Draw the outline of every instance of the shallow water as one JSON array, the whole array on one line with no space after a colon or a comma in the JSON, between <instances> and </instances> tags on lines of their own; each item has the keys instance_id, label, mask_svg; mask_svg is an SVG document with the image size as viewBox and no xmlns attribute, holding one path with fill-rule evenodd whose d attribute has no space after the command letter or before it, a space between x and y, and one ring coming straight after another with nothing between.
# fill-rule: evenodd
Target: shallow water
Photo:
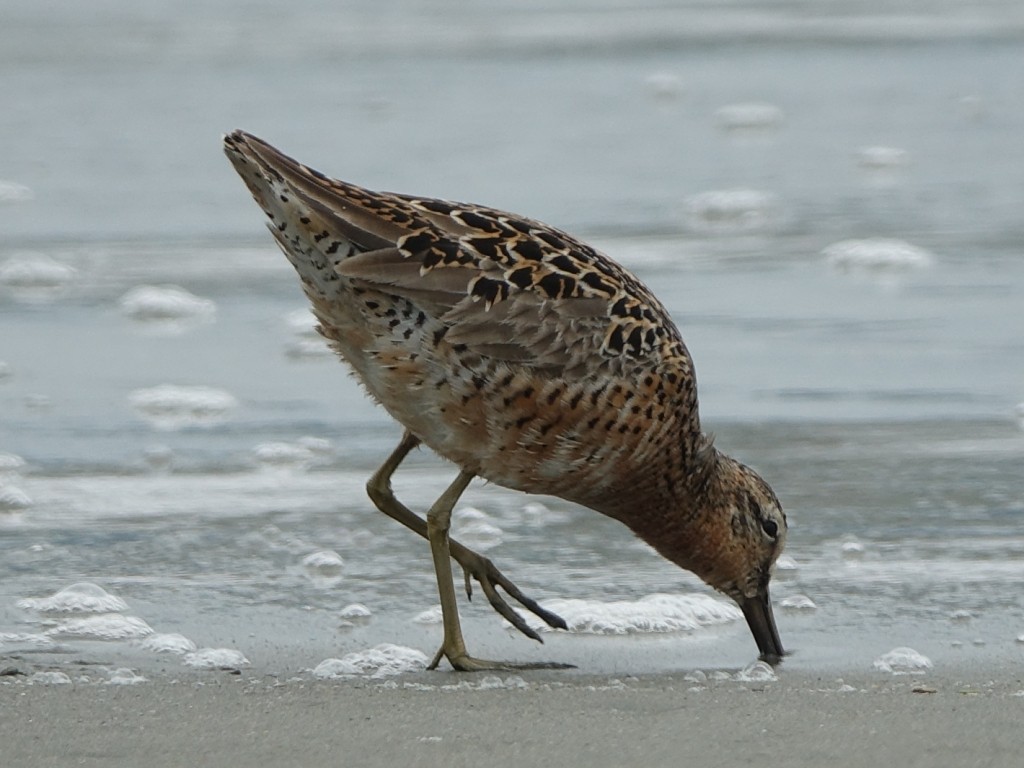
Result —
<instances>
[{"instance_id":1,"label":"shallow water","mask_svg":"<svg viewBox=\"0 0 1024 768\"><path fill-rule=\"evenodd\" d=\"M789 514L792 533L772 591L789 666L870 668L882 654L907 645L940 665L1019 659L1024 646L1024 437L1017 405L1024 400L1024 167L1016 160L1024 113L1019 10L997 3L888 19L886 8L832 6L836 17L803 18L786 10L669 8L645 16L566 3L561 14L509 5L495 24L452 5L381 18L372 3L282 17L272 4L203 3L197 13L170 16L160 4L109 2L87 20L5 3L0 40L0 95L17 106L0 117L0 392L0 550L0 654L42 666L72 659L174 673L193 652L193 666L241 653L253 669L281 675L390 642L432 654L441 629L414 619L437 603L426 544L371 509L362 486L400 434L308 332L296 281L219 150L218 134L237 125L257 132L319 168L368 185L485 202L521 211L583 234L640 274L669 306L697 362L705 422L723 448L757 467L775 486ZM711 596L696 579L664 562L615 523L566 503L474 484L455 520L455 535L489 554L526 592L543 600L576 599L586 632L546 633L544 648L512 635L479 597L464 610L471 649L482 655L554 659L614 673L748 665L755 651L741 619L699 621L708 612L642 597L654 594ZM97 584L128 605L97 623L23 603L80 582ZM452 468L419 453L395 479L398 495L423 510L450 480ZM139 644L145 630L186 638ZM309 36L319 24L347 34Z\"/></svg>"}]
</instances>

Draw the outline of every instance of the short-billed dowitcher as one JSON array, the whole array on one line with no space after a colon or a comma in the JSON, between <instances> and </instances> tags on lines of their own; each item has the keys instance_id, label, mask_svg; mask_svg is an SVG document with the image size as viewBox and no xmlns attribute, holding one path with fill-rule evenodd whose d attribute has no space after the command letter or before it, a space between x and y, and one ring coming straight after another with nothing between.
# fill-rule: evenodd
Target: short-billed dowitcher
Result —
<instances>
[{"instance_id":1,"label":"short-billed dowitcher","mask_svg":"<svg viewBox=\"0 0 1024 768\"><path fill-rule=\"evenodd\" d=\"M432 667L444 656L459 670L524 666L470 657L461 634L450 557L480 583L492 606L523 633L541 639L497 592L498 587L553 627L565 622L526 596L487 559L449 538L451 509L475 475L513 489L568 499L622 522L661 554L738 602L764 660L776 663L784 653L771 610L768 581L787 534L786 519L770 486L752 470L717 450L701 429L693 361L665 308L636 277L590 246L540 222L485 207L407 195L375 192L323 176L253 136L237 130L224 139L226 154L269 219L268 228L298 273L324 338L352 368L367 390L406 430L400 444L368 482L368 494L380 510L429 540L439 587L445 635ZM389 479L411 449L421 442L456 465L460 473L422 519L394 497Z\"/></svg>"}]
</instances>

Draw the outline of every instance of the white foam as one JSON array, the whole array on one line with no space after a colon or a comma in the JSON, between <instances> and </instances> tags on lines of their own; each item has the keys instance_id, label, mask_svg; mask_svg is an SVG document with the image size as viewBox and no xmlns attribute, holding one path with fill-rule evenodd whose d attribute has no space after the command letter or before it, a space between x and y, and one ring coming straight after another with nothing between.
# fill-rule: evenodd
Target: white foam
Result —
<instances>
[{"instance_id":1,"label":"white foam","mask_svg":"<svg viewBox=\"0 0 1024 768\"><path fill-rule=\"evenodd\" d=\"M22 457L12 453L0 453L0 477L5 476L12 476L17 474L24 469L26 463Z\"/></svg>"},{"instance_id":2,"label":"white foam","mask_svg":"<svg viewBox=\"0 0 1024 768\"><path fill-rule=\"evenodd\" d=\"M160 473L167 472L173 467L175 460L175 455L173 451L169 446L163 445L153 445L143 449L142 456L144 462L152 471Z\"/></svg>"},{"instance_id":3,"label":"white foam","mask_svg":"<svg viewBox=\"0 0 1024 768\"><path fill-rule=\"evenodd\" d=\"M688 632L704 627L732 622L742 618L742 612L734 605L700 594L682 595L652 594L635 601L602 602L594 600L558 599L545 602L542 606L564 618L570 632L583 634L616 635L679 632ZM534 617L529 617L534 629L548 632L552 629Z\"/></svg>"},{"instance_id":4,"label":"white foam","mask_svg":"<svg viewBox=\"0 0 1024 768\"><path fill-rule=\"evenodd\" d=\"M790 556L784 554L779 556L775 564L775 568L780 571L791 571L798 570L799 566L796 560Z\"/></svg>"},{"instance_id":5,"label":"white foam","mask_svg":"<svg viewBox=\"0 0 1024 768\"><path fill-rule=\"evenodd\" d=\"M858 164L865 168L873 170L888 170L905 166L908 161L908 154L905 149L887 146L866 146L858 149L856 153Z\"/></svg>"},{"instance_id":6,"label":"white foam","mask_svg":"<svg viewBox=\"0 0 1024 768\"><path fill-rule=\"evenodd\" d=\"M861 542L854 540L849 540L842 543L840 547L840 552L843 557L853 559L862 558L866 551L865 547Z\"/></svg>"},{"instance_id":7,"label":"white foam","mask_svg":"<svg viewBox=\"0 0 1024 768\"><path fill-rule=\"evenodd\" d=\"M534 527L539 527L551 525L565 524L571 520L571 516L568 512L561 510L554 510L539 502L529 502L522 507L518 515L513 517L513 521Z\"/></svg>"},{"instance_id":8,"label":"white foam","mask_svg":"<svg viewBox=\"0 0 1024 768\"><path fill-rule=\"evenodd\" d=\"M71 638L110 641L141 639L153 633L152 628L141 618L114 613L93 615L69 619L46 631L47 636L62 638Z\"/></svg>"},{"instance_id":9,"label":"white foam","mask_svg":"<svg viewBox=\"0 0 1024 768\"><path fill-rule=\"evenodd\" d=\"M439 690L448 692L455 691L515 690L529 689L529 686L522 677L515 675L502 678L496 675L488 675L476 680L463 680L458 683L440 686ZM416 684L406 684L407 688Z\"/></svg>"},{"instance_id":10,"label":"white foam","mask_svg":"<svg viewBox=\"0 0 1024 768\"><path fill-rule=\"evenodd\" d=\"M949 614L949 618L952 622L965 624L970 622L974 618L972 612L962 609L953 611Z\"/></svg>"},{"instance_id":11,"label":"white foam","mask_svg":"<svg viewBox=\"0 0 1024 768\"><path fill-rule=\"evenodd\" d=\"M72 682L68 675L59 671L41 671L35 673L28 678L28 682L33 684L54 685L70 685Z\"/></svg>"},{"instance_id":12,"label":"white foam","mask_svg":"<svg viewBox=\"0 0 1024 768\"><path fill-rule=\"evenodd\" d=\"M354 603L348 605L341 609L339 613L340 618L349 620L358 619L366 619L372 617L372 611L366 606L360 603Z\"/></svg>"},{"instance_id":13,"label":"white foam","mask_svg":"<svg viewBox=\"0 0 1024 768\"><path fill-rule=\"evenodd\" d=\"M29 252L14 255L0 265L0 286L16 300L28 303L47 303L63 296L69 289L77 274L73 267L56 261L45 254Z\"/></svg>"},{"instance_id":14,"label":"white foam","mask_svg":"<svg viewBox=\"0 0 1024 768\"><path fill-rule=\"evenodd\" d=\"M288 313L284 318L285 324L293 336L286 344L286 354L290 357L295 359L332 357L334 353L316 329L318 321L311 311L307 308L303 308Z\"/></svg>"},{"instance_id":15,"label":"white foam","mask_svg":"<svg viewBox=\"0 0 1024 768\"><path fill-rule=\"evenodd\" d=\"M932 668L933 664L931 660L909 647L898 647L878 657L873 663L875 669L897 675L922 672Z\"/></svg>"},{"instance_id":16,"label":"white foam","mask_svg":"<svg viewBox=\"0 0 1024 768\"><path fill-rule=\"evenodd\" d=\"M178 633L161 633L148 636L139 643L139 647L145 650L157 653L170 653L182 655L196 651L198 647L192 640Z\"/></svg>"},{"instance_id":17,"label":"white foam","mask_svg":"<svg viewBox=\"0 0 1024 768\"><path fill-rule=\"evenodd\" d=\"M504 531L494 523L493 518L483 511L473 507L462 507L453 511L452 520L452 530L459 540L467 546L478 551L485 551L500 545L503 539Z\"/></svg>"},{"instance_id":18,"label":"white foam","mask_svg":"<svg viewBox=\"0 0 1024 768\"><path fill-rule=\"evenodd\" d=\"M52 639L41 634L29 633L16 633L0 632L0 650L6 646L14 647L27 646L31 646L43 648L49 648L55 645Z\"/></svg>"},{"instance_id":19,"label":"white foam","mask_svg":"<svg viewBox=\"0 0 1024 768\"><path fill-rule=\"evenodd\" d=\"M763 661L756 661L746 667L735 674L733 678L736 682L765 682L776 681L778 678L774 670L770 665Z\"/></svg>"},{"instance_id":20,"label":"white foam","mask_svg":"<svg viewBox=\"0 0 1024 768\"><path fill-rule=\"evenodd\" d=\"M111 613L125 610L129 607L123 599L109 593L98 585L87 582L79 582L64 588L46 598L27 598L17 601L17 607L47 613Z\"/></svg>"},{"instance_id":21,"label":"white foam","mask_svg":"<svg viewBox=\"0 0 1024 768\"><path fill-rule=\"evenodd\" d=\"M739 188L707 191L690 197L686 204L686 215L691 228L699 232L714 234L746 234L758 232L768 229L778 220L778 204L774 195L759 190Z\"/></svg>"},{"instance_id":22,"label":"white foam","mask_svg":"<svg viewBox=\"0 0 1024 768\"><path fill-rule=\"evenodd\" d=\"M179 332L214 318L216 311L216 304L211 300L200 297L176 285L142 285L131 289L119 299L119 306L123 314L135 321L153 329L173 333Z\"/></svg>"},{"instance_id":23,"label":"white foam","mask_svg":"<svg viewBox=\"0 0 1024 768\"><path fill-rule=\"evenodd\" d=\"M183 664L190 667L207 670L214 669L235 670L250 666L250 661L238 650L227 648L203 648L185 655Z\"/></svg>"},{"instance_id":24,"label":"white foam","mask_svg":"<svg viewBox=\"0 0 1024 768\"><path fill-rule=\"evenodd\" d=\"M756 102L730 104L715 111L716 124L722 129L728 131L765 131L778 128L784 120L784 111L779 107L770 103Z\"/></svg>"},{"instance_id":25,"label":"white foam","mask_svg":"<svg viewBox=\"0 0 1024 768\"><path fill-rule=\"evenodd\" d=\"M138 674L133 670L129 668L119 668L111 672L106 684L111 685L133 685L148 682L147 678Z\"/></svg>"},{"instance_id":26,"label":"white foam","mask_svg":"<svg viewBox=\"0 0 1024 768\"><path fill-rule=\"evenodd\" d=\"M32 499L18 487L12 485L0 484L0 513L21 511L32 506Z\"/></svg>"},{"instance_id":27,"label":"white foam","mask_svg":"<svg viewBox=\"0 0 1024 768\"><path fill-rule=\"evenodd\" d=\"M32 199L34 195L33 191L27 186L12 181L0 179L0 203L13 203L24 202Z\"/></svg>"},{"instance_id":28,"label":"white foam","mask_svg":"<svg viewBox=\"0 0 1024 768\"><path fill-rule=\"evenodd\" d=\"M328 588L334 586L341 581L344 562L340 555L332 550L320 550L306 555L302 560L302 566L307 576L312 580L314 584L323 588Z\"/></svg>"},{"instance_id":29,"label":"white foam","mask_svg":"<svg viewBox=\"0 0 1024 768\"><path fill-rule=\"evenodd\" d=\"M443 620L441 605L438 605L423 611L411 619L414 623L426 625L432 625L441 624Z\"/></svg>"},{"instance_id":30,"label":"white foam","mask_svg":"<svg viewBox=\"0 0 1024 768\"><path fill-rule=\"evenodd\" d=\"M828 264L842 272L894 272L925 268L934 262L934 256L926 250L898 239L880 238L867 239L853 239L840 241L826 247L822 252Z\"/></svg>"},{"instance_id":31,"label":"white foam","mask_svg":"<svg viewBox=\"0 0 1024 768\"><path fill-rule=\"evenodd\" d=\"M810 598L805 595L793 595L782 599L779 604L781 608L792 611L807 612L814 611L818 608Z\"/></svg>"},{"instance_id":32,"label":"white foam","mask_svg":"<svg viewBox=\"0 0 1024 768\"><path fill-rule=\"evenodd\" d=\"M298 443L282 442L265 442L253 447L253 455L259 464L265 468L272 469L299 470L306 469L313 463L314 453L307 447Z\"/></svg>"},{"instance_id":33,"label":"white foam","mask_svg":"<svg viewBox=\"0 0 1024 768\"><path fill-rule=\"evenodd\" d=\"M163 430L174 430L189 426L208 427L222 423L238 403L231 394L223 390L205 386L181 386L166 384L155 387L136 390L129 395L129 402L139 415L154 427Z\"/></svg>"},{"instance_id":34,"label":"white foam","mask_svg":"<svg viewBox=\"0 0 1024 768\"><path fill-rule=\"evenodd\" d=\"M684 88L682 79L674 73L663 71L656 71L644 77L644 84L651 95L658 99L667 100L677 99L682 95Z\"/></svg>"},{"instance_id":35,"label":"white foam","mask_svg":"<svg viewBox=\"0 0 1024 768\"><path fill-rule=\"evenodd\" d=\"M322 661L312 672L315 677L322 679L346 678L356 676L366 676L377 678L424 670L429 660L422 652L412 648L390 644L380 644L368 650L350 653L340 658L333 658Z\"/></svg>"},{"instance_id":36,"label":"white foam","mask_svg":"<svg viewBox=\"0 0 1024 768\"><path fill-rule=\"evenodd\" d=\"M1016 642L1019 643L1024 644L1024 632L1016 637Z\"/></svg>"}]
</instances>

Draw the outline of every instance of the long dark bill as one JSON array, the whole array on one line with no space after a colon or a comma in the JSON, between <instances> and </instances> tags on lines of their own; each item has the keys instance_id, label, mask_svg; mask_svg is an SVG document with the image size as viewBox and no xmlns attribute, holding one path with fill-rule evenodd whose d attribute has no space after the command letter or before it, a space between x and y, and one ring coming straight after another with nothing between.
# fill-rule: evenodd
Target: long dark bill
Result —
<instances>
[{"instance_id":1,"label":"long dark bill","mask_svg":"<svg viewBox=\"0 0 1024 768\"><path fill-rule=\"evenodd\" d=\"M774 619L768 591L766 588L764 593L755 597L747 598L739 604L760 652L760 659L773 666L779 663L785 654Z\"/></svg>"}]
</instances>

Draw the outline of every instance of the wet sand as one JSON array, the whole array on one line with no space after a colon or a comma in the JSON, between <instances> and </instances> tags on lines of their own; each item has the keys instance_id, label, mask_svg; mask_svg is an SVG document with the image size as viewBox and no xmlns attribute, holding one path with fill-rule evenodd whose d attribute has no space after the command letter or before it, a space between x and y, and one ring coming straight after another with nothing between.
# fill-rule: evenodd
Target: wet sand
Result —
<instances>
[{"instance_id":1,"label":"wet sand","mask_svg":"<svg viewBox=\"0 0 1024 768\"><path fill-rule=\"evenodd\" d=\"M57 766L287 766L473 766L718 766L1017 766L1024 746L1024 673L1019 667L917 676L864 675L859 678L782 673L778 681L741 683L731 680L696 684L681 674L626 679L544 672L522 673L526 688L478 689L491 677L440 672L402 676L387 682L373 680L317 682L221 675L120 686L89 684L50 686L10 682L0 686L0 739L4 766L9 768Z\"/></svg>"}]
</instances>

